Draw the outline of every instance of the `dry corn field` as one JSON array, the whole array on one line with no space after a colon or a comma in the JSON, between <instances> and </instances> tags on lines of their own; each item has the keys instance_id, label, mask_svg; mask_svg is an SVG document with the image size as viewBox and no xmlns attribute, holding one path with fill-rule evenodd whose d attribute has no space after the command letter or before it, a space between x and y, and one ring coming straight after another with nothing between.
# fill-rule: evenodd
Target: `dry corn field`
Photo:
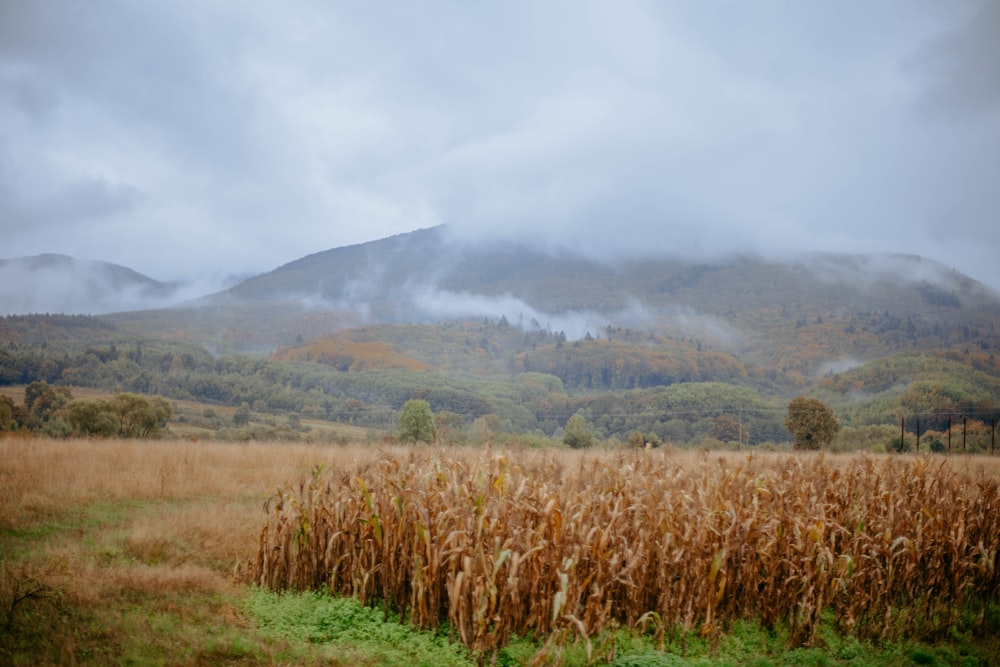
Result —
<instances>
[{"instance_id":1,"label":"dry corn field","mask_svg":"<svg viewBox=\"0 0 1000 667\"><path fill-rule=\"evenodd\" d=\"M685 629L715 636L736 619L758 619L764 624L786 623L795 642L809 644L824 613L831 613L839 630L867 639L941 635L963 614L983 617L1000 599L997 553L1000 548L1000 489L995 465L983 459L947 459L939 457L684 454L653 452L576 453L529 451L387 449L349 465L331 465L268 499L258 555L243 568L246 580L276 589L323 589L391 607L417 626L430 629L446 621L463 644L480 651L502 647L512 635L550 636L561 631L588 637L624 624L659 636Z\"/></svg>"}]
</instances>

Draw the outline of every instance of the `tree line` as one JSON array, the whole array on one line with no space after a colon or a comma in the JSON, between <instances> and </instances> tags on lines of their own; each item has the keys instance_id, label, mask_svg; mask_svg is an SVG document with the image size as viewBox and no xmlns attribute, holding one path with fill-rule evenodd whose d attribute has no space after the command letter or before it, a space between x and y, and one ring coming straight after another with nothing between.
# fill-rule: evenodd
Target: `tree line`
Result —
<instances>
[{"instance_id":1,"label":"tree line","mask_svg":"<svg viewBox=\"0 0 1000 667\"><path fill-rule=\"evenodd\" d=\"M477 419L493 416L499 432L551 435L565 426L568 417L582 409L599 437L624 437L636 430L660 433L660 438L682 441L711 435L715 418L742 400L746 406L776 407L752 388L722 383L681 383L629 390L570 393L559 378L547 373L474 374L456 370L413 371L399 368L378 368L347 372L320 363L275 361L244 356L214 357L202 348L184 343L156 340L92 345L78 351L32 348L0 350L0 384L25 384L40 380L56 385L73 385L235 406L247 403L255 412L288 413L380 429L390 428L403 404L413 398L429 401L435 410L455 413L470 427ZM785 435L779 418L761 410L750 418L757 439L783 439Z\"/></svg>"},{"instance_id":2,"label":"tree line","mask_svg":"<svg viewBox=\"0 0 1000 667\"><path fill-rule=\"evenodd\" d=\"M107 399L73 399L71 388L64 386L53 386L43 381L34 381L25 388L23 404L19 404L8 396L0 395L0 432L23 431L36 432L55 437L77 436L88 437L154 438L163 434L173 411L171 405L159 396L150 397L124 392Z\"/></svg>"},{"instance_id":3,"label":"tree line","mask_svg":"<svg viewBox=\"0 0 1000 667\"><path fill-rule=\"evenodd\" d=\"M125 333L92 318L33 318L0 319L0 334L11 343L0 350L0 385L25 384L43 381L54 387L85 386L111 391L235 406L245 405L255 412L317 418L388 431L409 399L426 400L435 413L447 416L445 428L455 433L485 430L562 438L569 418L579 412L597 440L632 440L638 433L645 441L766 443L788 441L784 415L790 387L776 383L729 355L701 347L697 341L669 340L646 333L609 327L598 332L602 338L570 342L564 336L530 325L527 331L503 322L392 326L339 333L356 362L342 368L303 359L291 361L245 356L216 356L188 341L147 338ZM871 441L884 425L898 424L900 413L921 415L924 428L951 415L983 420L998 410L990 397L1000 395L1000 378L991 355L974 350L900 355L822 378L814 384L816 394L836 407L842 422L851 429L869 429L857 437ZM423 361L428 370L413 370L406 361L399 367L378 367L357 358L367 348L382 354L388 346L365 346L372 339L390 341L394 354ZM852 398L864 391L864 401Z\"/></svg>"}]
</instances>

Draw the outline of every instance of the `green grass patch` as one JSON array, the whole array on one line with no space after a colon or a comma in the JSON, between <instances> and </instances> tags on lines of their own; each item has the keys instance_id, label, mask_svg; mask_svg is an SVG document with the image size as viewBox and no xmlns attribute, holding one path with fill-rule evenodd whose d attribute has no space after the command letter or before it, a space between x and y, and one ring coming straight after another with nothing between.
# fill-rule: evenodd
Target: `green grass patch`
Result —
<instances>
[{"instance_id":1,"label":"green grass patch","mask_svg":"<svg viewBox=\"0 0 1000 667\"><path fill-rule=\"evenodd\" d=\"M583 667L587 665L609 664L615 667L917 667L923 665L938 667L973 667L997 664L998 640L993 638L952 637L948 643L932 644L906 641L897 643L887 642L877 645L837 634L831 623L824 623L814 645L809 647L789 646L790 636L786 628L767 629L752 621L740 621L713 640L699 636L697 632L676 631L667 635L658 646L649 636L625 630L618 631L610 638L591 637L591 655L589 661L584 640L571 640L562 647L546 647L543 642L522 638L515 639L498 652L496 664L505 667L529 664L541 654L546 656L549 664L555 661L566 667Z\"/></svg>"},{"instance_id":2,"label":"green grass patch","mask_svg":"<svg viewBox=\"0 0 1000 667\"><path fill-rule=\"evenodd\" d=\"M586 642L567 633L554 641L535 638L515 638L493 656L477 656L486 663L507 667L531 664L556 664L568 667L607 664L620 667L916 667L921 665L975 667L995 664L996 642L962 642L934 645L909 642L876 645L836 634L831 627L825 627L813 647L789 647L789 634L782 628L767 630L755 622L740 622L713 640L680 631L668 636L659 648L650 637L626 629L591 638L589 651ZM290 651L318 650L320 655L337 656L343 665L475 665L477 657L456 643L449 642L446 632L419 632L399 622L399 618L349 598L336 598L322 592L277 593L255 588L249 591L241 608L262 635L273 641L287 641Z\"/></svg>"},{"instance_id":3,"label":"green grass patch","mask_svg":"<svg viewBox=\"0 0 1000 667\"><path fill-rule=\"evenodd\" d=\"M352 598L336 598L324 593L276 593L254 588L244 601L244 610L263 633L286 639L345 648L358 655L363 664L424 666L428 667L471 666L476 664L463 646L449 641L445 634L416 631L400 623L397 616L362 605Z\"/></svg>"}]
</instances>

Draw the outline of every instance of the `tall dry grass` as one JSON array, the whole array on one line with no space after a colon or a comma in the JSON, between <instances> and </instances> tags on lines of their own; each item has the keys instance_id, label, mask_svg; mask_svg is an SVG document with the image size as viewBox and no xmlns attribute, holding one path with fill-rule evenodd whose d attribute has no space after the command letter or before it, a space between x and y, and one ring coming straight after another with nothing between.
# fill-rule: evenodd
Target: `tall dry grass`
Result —
<instances>
[{"instance_id":1,"label":"tall dry grass","mask_svg":"<svg viewBox=\"0 0 1000 667\"><path fill-rule=\"evenodd\" d=\"M270 493L281 480L298 475L319 463L344 456L351 462L358 456L357 452L342 448L293 444L192 442L181 440L134 440L15 438L0 438L0 526L12 527L60 513L68 507L96 502L181 500L203 497L244 499Z\"/></svg>"},{"instance_id":2,"label":"tall dry grass","mask_svg":"<svg viewBox=\"0 0 1000 667\"><path fill-rule=\"evenodd\" d=\"M307 474L313 466L345 456L349 465L359 453L330 447L289 444L239 444L178 441L67 440L9 437L0 439L0 529L3 535L0 563L9 586L35 581L45 591L58 591L61 599L76 604L98 606L134 593L148 595L222 592L230 586L234 566L256 551L263 500L275 491L277 481Z\"/></svg>"},{"instance_id":3,"label":"tall dry grass","mask_svg":"<svg viewBox=\"0 0 1000 667\"><path fill-rule=\"evenodd\" d=\"M264 513L262 505L281 480L300 478L318 464L349 466L374 454L360 449L275 443L241 444L182 441L57 440L0 436L0 664L111 664L161 662L172 664L279 663L282 649L251 632L234 604L245 589L233 581L233 566L254 554Z\"/></svg>"},{"instance_id":4,"label":"tall dry grass","mask_svg":"<svg viewBox=\"0 0 1000 667\"><path fill-rule=\"evenodd\" d=\"M349 465L333 464L276 493L267 503L269 518L261 533L257 556L246 564L245 579L278 589L323 589L388 605L425 629L447 621L464 644L478 650L502 647L512 634L543 636L569 629L587 638L619 624L647 627L659 635L681 628L712 635L736 619L758 619L766 625L787 622L795 642L810 643L825 610L831 610L841 630L867 638L945 633L962 614L981 613L1000 600L997 554L1000 544L1000 489L995 463L981 459L800 455L681 455L640 452L585 454L397 449Z\"/></svg>"}]
</instances>

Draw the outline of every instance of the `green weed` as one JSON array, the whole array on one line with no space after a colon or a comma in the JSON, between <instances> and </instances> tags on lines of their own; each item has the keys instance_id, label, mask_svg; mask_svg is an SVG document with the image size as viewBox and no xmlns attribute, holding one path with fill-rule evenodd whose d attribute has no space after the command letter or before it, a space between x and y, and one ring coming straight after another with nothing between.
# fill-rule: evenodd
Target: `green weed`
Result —
<instances>
[{"instance_id":1,"label":"green weed","mask_svg":"<svg viewBox=\"0 0 1000 667\"><path fill-rule=\"evenodd\" d=\"M244 601L244 612L256 623L263 634L269 634L288 640L347 647L365 657L365 662L382 665L408 665L433 667L468 666L476 664L461 645L449 642L446 636L429 632L418 632L400 623L398 617L370 607L365 607L352 598L336 598L324 593L276 593L255 588Z\"/></svg>"}]
</instances>

